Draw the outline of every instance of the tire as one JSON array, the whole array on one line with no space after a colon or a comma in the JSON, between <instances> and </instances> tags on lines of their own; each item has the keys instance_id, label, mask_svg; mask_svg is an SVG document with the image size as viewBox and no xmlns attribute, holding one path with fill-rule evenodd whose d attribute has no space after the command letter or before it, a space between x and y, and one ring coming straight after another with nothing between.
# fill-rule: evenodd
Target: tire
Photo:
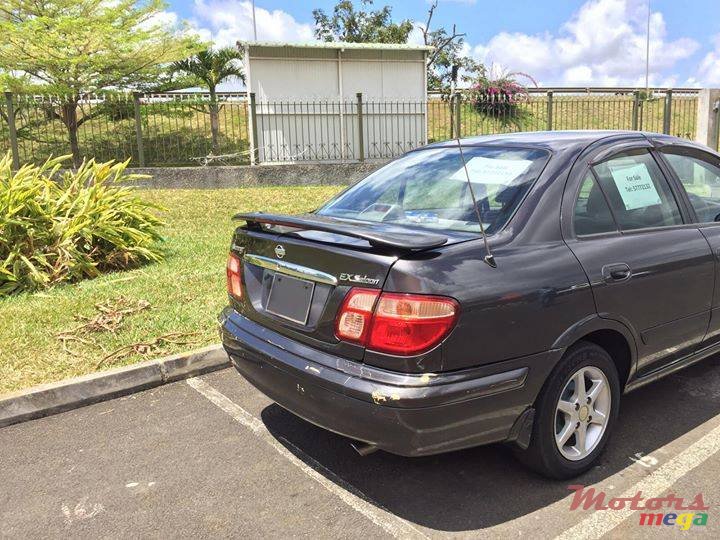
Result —
<instances>
[{"instance_id":1,"label":"tire","mask_svg":"<svg viewBox=\"0 0 720 540\"><path fill-rule=\"evenodd\" d=\"M536 401L536 413L529 446L526 450L516 449L516 456L526 465L543 476L559 480L575 477L590 469L596 462L604 449L617 419L621 392L617 368L607 351L593 343L580 341L568 349L546 382ZM585 385L585 392L579 393L577 388ZM568 432L572 432L564 442Z\"/></svg>"}]
</instances>

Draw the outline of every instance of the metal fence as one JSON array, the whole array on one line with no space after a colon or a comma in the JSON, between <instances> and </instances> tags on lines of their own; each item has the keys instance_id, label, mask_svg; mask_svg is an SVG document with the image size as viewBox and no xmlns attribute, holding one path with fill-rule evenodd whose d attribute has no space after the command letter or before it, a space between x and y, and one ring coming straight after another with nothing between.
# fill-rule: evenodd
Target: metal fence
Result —
<instances>
[{"instance_id":1,"label":"metal fence","mask_svg":"<svg viewBox=\"0 0 720 540\"><path fill-rule=\"evenodd\" d=\"M426 101L366 101L360 93L355 100L319 100L304 102L266 102L240 94L219 94L215 102L206 94L102 94L73 99L66 96L34 96L6 94L0 105L0 152L11 150L19 163L44 161L48 156L75 153L76 157L93 157L99 160L132 158L134 165L161 166L307 161L352 161L393 157L425 143L460 137L518 131L585 129L619 129L663 132L690 139L695 137L698 100L697 89L657 89L647 92L630 88L602 89L555 89L530 90L527 96L518 100L500 96L458 94L452 97L432 96Z\"/></svg>"},{"instance_id":2,"label":"metal fence","mask_svg":"<svg viewBox=\"0 0 720 540\"><path fill-rule=\"evenodd\" d=\"M531 91L528 96L512 99L505 96L477 96L458 94L451 97L436 96L426 101L364 101L360 93L355 101L277 102L251 102L250 109L254 134L252 147L257 149L255 159L259 162L357 160L393 157L420 145L459 137L520 131L593 129L641 130L667 133L690 139L694 138L697 108L697 90L689 89L678 91L666 90L649 93L622 89L616 91L600 90L579 92L560 90Z\"/></svg>"},{"instance_id":3,"label":"metal fence","mask_svg":"<svg viewBox=\"0 0 720 540\"><path fill-rule=\"evenodd\" d=\"M253 120L253 147L257 148L256 161L263 162L318 161L339 161L392 158L427 142L427 113L430 103L404 101L364 102L359 95L356 101L278 102L251 103L250 109Z\"/></svg>"},{"instance_id":4,"label":"metal fence","mask_svg":"<svg viewBox=\"0 0 720 540\"><path fill-rule=\"evenodd\" d=\"M0 152L4 153L14 147L19 162L41 162L49 157L73 153L73 144L79 157L93 157L99 160L123 160L131 158L134 165L150 166L196 165L207 161L207 155L222 156L215 161L231 164L249 163L247 99L242 94L222 94L213 103L206 94L157 94L151 95L109 94L86 96L79 98L55 95L29 96L6 93L0 107Z\"/></svg>"},{"instance_id":5,"label":"metal fence","mask_svg":"<svg viewBox=\"0 0 720 540\"><path fill-rule=\"evenodd\" d=\"M516 131L599 129L622 130L640 130L666 133L690 139L695 136L698 91L694 89L652 91L647 94L643 91L628 89L595 89L575 90L561 88L548 90L530 89L527 98L515 100L500 96L462 96L457 100L452 100L455 118L448 119L448 113L441 108L439 122L430 121L429 139L440 140L445 137L466 136ZM448 133L448 122L452 131Z\"/></svg>"}]
</instances>

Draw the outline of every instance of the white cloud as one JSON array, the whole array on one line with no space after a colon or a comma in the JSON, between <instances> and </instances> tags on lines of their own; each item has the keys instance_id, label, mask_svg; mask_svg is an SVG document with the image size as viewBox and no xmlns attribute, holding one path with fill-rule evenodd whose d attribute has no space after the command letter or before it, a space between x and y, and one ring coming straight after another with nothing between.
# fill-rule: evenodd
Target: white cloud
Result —
<instances>
[{"instance_id":1,"label":"white cloud","mask_svg":"<svg viewBox=\"0 0 720 540\"><path fill-rule=\"evenodd\" d=\"M473 47L473 56L486 64L498 64L510 70L527 72L544 84L593 85L615 85L644 84L647 12L645 0L589 0L555 33L529 34L504 32L495 35L486 43ZM661 12L652 12L650 22L650 64L651 84L663 78L681 61L691 56L700 45L693 39L683 37L668 42L666 24Z\"/></svg>"},{"instance_id":2,"label":"white cloud","mask_svg":"<svg viewBox=\"0 0 720 540\"><path fill-rule=\"evenodd\" d=\"M698 70L697 78L708 86L716 87L720 86L720 33L713 38L715 49L707 53L701 61Z\"/></svg>"},{"instance_id":3,"label":"white cloud","mask_svg":"<svg viewBox=\"0 0 720 540\"><path fill-rule=\"evenodd\" d=\"M177 13L173 11L161 10L154 14L138 26L141 28L149 30L159 28L167 30L172 30L178 35L184 34L195 35L200 41L207 42L212 41L212 34L208 29L200 27L194 24L189 23L189 21L181 20Z\"/></svg>"},{"instance_id":4,"label":"white cloud","mask_svg":"<svg viewBox=\"0 0 720 540\"><path fill-rule=\"evenodd\" d=\"M415 45L424 45L423 30L425 26L424 22L415 21L413 24L413 28L410 33L408 37L408 43Z\"/></svg>"},{"instance_id":5,"label":"white cloud","mask_svg":"<svg viewBox=\"0 0 720 540\"><path fill-rule=\"evenodd\" d=\"M245 0L195 0L194 11L195 17L194 26L204 30L207 34L211 36L215 46L232 46L239 40L253 40L252 2ZM312 25L298 22L289 14L281 10L269 10L256 6L255 11L258 41L310 41L314 39Z\"/></svg>"},{"instance_id":6,"label":"white cloud","mask_svg":"<svg viewBox=\"0 0 720 540\"><path fill-rule=\"evenodd\" d=\"M562 77L564 82L575 81L589 81L593 80L593 72L592 68L586 65L578 65L566 69L563 73Z\"/></svg>"},{"instance_id":7,"label":"white cloud","mask_svg":"<svg viewBox=\"0 0 720 540\"><path fill-rule=\"evenodd\" d=\"M490 38L487 42L471 46L465 43L463 52L492 67L528 73L544 85L626 85L641 86L645 85L646 0L587 0L557 31L532 34L503 31ZM686 86L720 86L720 33L713 38L714 48L705 54L692 77L680 79L674 71L682 61L686 61L699 49L699 42L687 37L669 40L665 20L661 12L652 12L650 22L650 85L673 86L679 82ZM253 40L252 3L248 0L194 0L194 18L189 22L193 30L205 41L213 41L216 46L232 46L239 40ZM255 6L258 39L272 41L314 41L313 24L300 22L287 12L278 9L270 10ZM154 23L177 27L179 19L174 12L163 12ZM425 23L417 20L409 37L409 43L422 44L420 26ZM442 0L471 3L476 0Z\"/></svg>"},{"instance_id":8,"label":"white cloud","mask_svg":"<svg viewBox=\"0 0 720 540\"><path fill-rule=\"evenodd\" d=\"M162 10L156 13L139 25L140 28L149 29L157 27L172 28L176 28L179 23L178 15L175 12Z\"/></svg>"}]
</instances>

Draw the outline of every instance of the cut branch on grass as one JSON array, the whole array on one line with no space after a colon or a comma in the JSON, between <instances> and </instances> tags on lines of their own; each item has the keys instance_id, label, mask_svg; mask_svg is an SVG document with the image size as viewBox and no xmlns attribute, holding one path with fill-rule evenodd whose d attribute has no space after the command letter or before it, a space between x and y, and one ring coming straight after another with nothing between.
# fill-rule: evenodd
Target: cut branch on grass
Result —
<instances>
[{"instance_id":1,"label":"cut branch on grass","mask_svg":"<svg viewBox=\"0 0 720 540\"><path fill-rule=\"evenodd\" d=\"M68 342L75 342L90 346L97 345L97 340L90 335L97 333L106 332L115 333L121 325L126 316L149 309L151 305L145 300L134 301L122 296L95 304L96 314L91 317L76 315L74 319L83 323L69 330L59 332L56 336L61 343L64 352L73 356L79 355L68 347Z\"/></svg>"},{"instance_id":2,"label":"cut branch on grass","mask_svg":"<svg viewBox=\"0 0 720 540\"><path fill-rule=\"evenodd\" d=\"M104 355L95 365L96 369L108 364L116 362L133 354L144 356L156 352L166 345L189 345L198 342L198 339L189 339L195 336L199 336L200 332L172 332L144 341L127 344L109 353L97 340L93 335L100 333L110 333L115 334L122 324L126 316L150 309L150 303L144 300L132 300L121 296L95 304L96 314L91 317L78 315L74 318L82 323L69 330L60 332L56 336L60 342L64 352L75 357L81 356L70 348L69 343L77 343L90 347L97 347Z\"/></svg>"},{"instance_id":3,"label":"cut branch on grass","mask_svg":"<svg viewBox=\"0 0 720 540\"><path fill-rule=\"evenodd\" d=\"M144 356L157 352L164 345L189 345L198 343L199 339L188 339L194 336L199 336L200 332L176 332L169 333L153 338L148 341L132 343L119 348L103 357L94 367L98 369L102 367L106 364L116 362L133 354L137 354Z\"/></svg>"}]
</instances>

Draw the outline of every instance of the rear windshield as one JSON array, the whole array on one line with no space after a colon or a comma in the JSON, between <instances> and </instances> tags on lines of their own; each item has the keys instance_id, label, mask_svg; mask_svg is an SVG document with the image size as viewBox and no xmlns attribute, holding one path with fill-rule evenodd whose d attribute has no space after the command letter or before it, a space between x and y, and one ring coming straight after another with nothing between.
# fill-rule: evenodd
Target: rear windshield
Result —
<instances>
[{"instance_id":1,"label":"rear windshield","mask_svg":"<svg viewBox=\"0 0 720 540\"><path fill-rule=\"evenodd\" d=\"M384 222L433 229L479 232L479 226L459 149L450 147L415 151L388 164L343 193L316 212L321 215L374 222ZM463 147L463 152L474 195L486 232L491 234L504 226L542 170L550 154L544 150L494 147Z\"/></svg>"}]
</instances>

